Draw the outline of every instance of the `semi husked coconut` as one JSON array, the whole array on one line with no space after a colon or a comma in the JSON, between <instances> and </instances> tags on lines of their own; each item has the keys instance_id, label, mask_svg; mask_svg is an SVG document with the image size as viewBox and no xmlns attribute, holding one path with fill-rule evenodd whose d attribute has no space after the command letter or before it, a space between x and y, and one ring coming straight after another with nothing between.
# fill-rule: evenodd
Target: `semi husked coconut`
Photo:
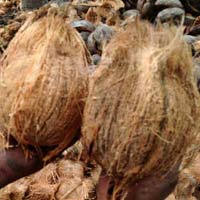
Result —
<instances>
[{"instance_id":1,"label":"semi husked coconut","mask_svg":"<svg viewBox=\"0 0 200 200\"><path fill-rule=\"evenodd\" d=\"M50 9L42 9L34 13L21 28L12 41L0 61L0 131L6 134L11 134L21 145L32 145L38 148L42 146L59 146L57 150L67 147L78 133L81 125L81 117L85 99L87 95L88 83L88 62L90 62L90 57L84 43L78 33L62 16L55 7Z\"/></svg>"},{"instance_id":2,"label":"semi husked coconut","mask_svg":"<svg viewBox=\"0 0 200 200\"><path fill-rule=\"evenodd\" d=\"M199 144L200 100L198 92L193 75L193 66L191 53L189 48L184 41L181 30L174 27L164 28L161 25L156 28L148 23L137 21L116 35L106 47L99 67L94 73L91 79L89 90L89 95L85 106L82 133L83 131L83 142L91 158L96 160L115 181L114 196L121 187L125 192L127 186L142 178L149 175L162 176L179 163L186 152L197 151Z\"/></svg>"}]
</instances>

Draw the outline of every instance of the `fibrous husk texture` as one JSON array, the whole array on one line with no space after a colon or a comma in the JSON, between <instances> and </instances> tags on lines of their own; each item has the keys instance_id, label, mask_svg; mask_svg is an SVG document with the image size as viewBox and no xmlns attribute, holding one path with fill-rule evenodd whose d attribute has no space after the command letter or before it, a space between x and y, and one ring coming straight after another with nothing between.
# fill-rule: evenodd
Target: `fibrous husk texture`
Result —
<instances>
[{"instance_id":1,"label":"fibrous husk texture","mask_svg":"<svg viewBox=\"0 0 200 200\"><path fill-rule=\"evenodd\" d=\"M94 0L90 1L91 0L87 1L84 1L86 2L79 0L73 0L72 3L74 5L80 5L91 6L102 7L104 6L112 8L115 10L119 10L119 9L124 7L124 4L122 0L98 0L92 1Z\"/></svg>"},{"instance_id":2,"label":"fibrous husk texture","mask_svg":"<svg viewBox=\"0 0 200 200\"><path fill-rule=\"evenodd\" d=\"M21 28L10 44L0 62L0 130L4 133L13 135L20 144L30 144L36 146L48 146L57 145L61 143L65 143L65 148L69 144L77 132L81 125L81 117L85 98L87 94L88 84L88 62L90 62L90 57L86 48L79 34L67 23L56 8L47 10L42 10L34 13Z\"/></svg>"},{"instance_id":3,"label":"fibrous husk texture","mask_svg":"<svg viewBox=\"0 0 200 200\"><path fill-rule=\"evenodd\" d=\"M0 150L4 150L9 147L9 141L8 143L7 139L4 134L0 132Z\"/></svg>"},{"instance_id":4,"label":"fibrous husk texture","mask_svg":"<svg viewBox=\"0 0 200 200\"><path fill-rule=\"evenodd\" d=\"M0 200L13 200L11 199L18 200L82 200L91 199L95 197L94 189L97 182L98 169L94 169L91 173L91 177L85 177L84 173L86 166L82 162L78 162L62 159L64 160L57 161L53 163L48 164L48 165L38 172L30 176L21 179L7 186L0 190Z\"/></svg>"},{"instance_id":5,"label":"fibrous husk texture","mask_svg":"<svg viewBox=\"0 0 200 200\"><path fill-rule=\"evenodd\" d=\"M175 196L173 195L175 194L172 194L165 199L166 200L176 200Z\"/></svg>"},{"instance_id":6,"label":"fibrous husk texture","mask_svg":"<svg viewBox=\"0 0 200 200\"><path fill-rule=\"evenodd\" d=\"M196 200L196 199L193 195L198 184L196 179L193 175L189 169L185 169L180 173L178 183L175 189L174 194L176 200Z\"/></svg>"},{"instance_id":7,"label":"fibrous husk texture","mask_svg":"<svg viewBox=\"0 0 200 200\"><path fill-rule=\"evenodd\" d=\"M94 72L89 89L89 94L84 111L83 136L83 142L92 157L103 166L107 173L115 178L116 182L119 180L121 184L126 184L150 174L160 176L172 168L176 163L181 161L182 157L193 143L193 152L198 145L199 137L198 135L200 114L199 110L200 102L199 95L195 83L192 72L193 67L191 54L190 50L183 40L181 30L174 27L164 28L160 26L156 28L144 22L137 21L129 26L114 37L103 52L102 61L98 69Z\"/></svg>"},{"instance_id":8,"label":"fibrous husk texture","mask_svg":"<svg viewBox=\"0 0 200 200\"><path fill-rule=\"evenodd\" d=\"M200 193L199 189L200 183L200 170L199 172L200 164L200 155L198 152L198 154L192 162L182 171L181 172L179 176L179 180L175 190L174 193L175 196L177 200L194 200L199 199ZM195 198L196 197L198 198Z\"/></svg>"}]
</instances>

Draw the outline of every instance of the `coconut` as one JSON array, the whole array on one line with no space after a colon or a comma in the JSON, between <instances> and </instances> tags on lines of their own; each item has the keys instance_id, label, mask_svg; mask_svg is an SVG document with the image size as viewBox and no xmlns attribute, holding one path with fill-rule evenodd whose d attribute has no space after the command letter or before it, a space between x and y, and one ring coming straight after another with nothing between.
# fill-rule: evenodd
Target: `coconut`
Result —
<instances>
[{"instance_id":1,"label":"coconut","mask_svg":"<svg viewBox=\"0 0 200 200\"><path fill-rule=\"evenodd\" d=\"M183 156L186 152L192 146L194 156L199 142L200 99L193 75L193 67L191 51L183 39L181 28L159 26L155 28L150 24L136 20L136 22L132 24L117 34L106 47L103 53L100 65L91 78L89 89L89 95L85 105L82 131L83 137L83 143L91 158L96 160L110 176L114 177L116 189L113 194L116 200L115 193L122 188L125 192L127 186L146 176L151 175L160 177L173 168L176 164L181 162Z\"/></svg>"},{"instance_id":2,"label":"coconut","mask_svg":"<svg viewBox=\"0 0 200 200\"><path fill-rule=\"evenodd\" d=\"M93 168L88 171L90 175L87 178L85 175L85 171L87 167L84 163L76 161L62 159L55 162L49 164L42 169L38 172L34 174L16 181L5 187L0 190L0 200L11 200L13 199L18 200L22 200L26 199L31 200L51 200L55 199L60 200L76 200L95 199L95 186L97 182L99 175L100 169L99 167Z\"/></svg>"},{"instance_id":3,"label":"coconut","mask_svg":"<svg viewBox=\"0 0 200 200\"><path fill-rule=\"evenodd\" d=\"M54 146L58 147L52 155L53 156L66 147L72 142L73 138L77 135L81 125L82 112L85 98L87 94L88 84L88 64L90 61L90 56L83 41L76 30L70 26L70 22L64 19L58 8L53 8L49 9L42 9L31 16L20 29L5 52L0 62L0 131L6 134L12 135L21 145L31 145L39 148L42 146L49 147Z\"/></svg>"}]
</instances>

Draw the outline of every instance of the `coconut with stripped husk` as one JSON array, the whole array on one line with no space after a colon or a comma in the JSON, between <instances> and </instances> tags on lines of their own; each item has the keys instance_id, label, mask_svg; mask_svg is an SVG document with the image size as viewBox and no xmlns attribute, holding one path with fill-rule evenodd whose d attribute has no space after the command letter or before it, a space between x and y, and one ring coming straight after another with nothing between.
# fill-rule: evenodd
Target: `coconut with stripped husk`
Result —
<instances>
[{"instance_id":1,"label":"coconut with stripped husk","mask_svg":"<svg viewBox=\"0 0 200 200\"><path fill-rule=\"evenodd\" d=\"M115 184L112 198L116 199L118 195L126 196L126 190L132 184L146 176L151 175L161 177L176 165L182 161L182 156L188 152L192 155L188 162L194 157L198 148L193 148L199 144L200 99L193 75L193 63L190 49L184 41L181 28L178 29L173 26L167 28L160 25L154 27L148 23L137 20L128 26L117 34L106 47L103 53L100 65L91 78L89 89L89 95L86 102L84 112L82 132L83 136L82 140L90 159L94 159L101 165L108 175L114 179Z\"/></svg>"},{"instance_id":2,"label":"coconut with stripped husk","mask_svg":"<svg viewBox=\"0 0 200 200\"><path fill-rule=\"evenodd\" d=\"M83 162L61 159L51 163L50 163L38 172L32 175L23 178L12 183L5 187L0 190L0 200L11 200L13 199L18 200L22 200L26 199L31 200L48 200L52 199L65 200L76 200L95 199L95 187L97 183L100 171L101 170L99 166L94 167L89 169ZM85 172L87 171L87 177Z\"/></svg>"},{"instance_id":3,"label":"coconut with stripped husk","mask_svg":"<svg viewBox=\"0 0 200 200\"><path fill-rule=\"evenodd\" d=\"M50 8L47 6L38 11L34 12L20 29L8 47L0 61L0 131L7 135L12 135L22 146L33 145L41 154L41 147L53 147L53 150L43 159L47 160L56 155L62 150L71 144L72 140L79 134L79 130L81 125L84 102L88 92L88 64L90 61L90 56L84 43L78 32L70 26L70 20L65 19L59 8Z\"/></svg>"}]
</instances>

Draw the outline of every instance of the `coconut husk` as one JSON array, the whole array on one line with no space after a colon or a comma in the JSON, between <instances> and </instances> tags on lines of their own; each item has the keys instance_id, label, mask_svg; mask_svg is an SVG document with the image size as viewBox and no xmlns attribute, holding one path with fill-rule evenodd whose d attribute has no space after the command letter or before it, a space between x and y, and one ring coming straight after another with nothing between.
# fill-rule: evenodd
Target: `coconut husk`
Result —
<instances>
[{"instance_id":1,"label":"coconut husk","mask_svg":"<svg viewBox=\"0 0 200 200\"><path fill-rule=\"evenodd\" d=\"M85 16L85 19L95 24L100 24L98 23L103 22L111 26L117 26L120 24L119 9L124 7L124 5L123 1L119 0L115 1L111 0L101 0L99 1L91 2L89 1L86 5L88 4L88 7L90 4L90 7L87 12ZM75 0L74 4L76 2ZM78 4L77 2L76 4ZM81 4L80 2L79 4Z\"/></svg>"},{"instance_id":2,"label":"coconut husk","mask_svg":"<svg viewBox=\"0 0 200 200\"><path fill-rule=\"evenodd\" d=\"M83 0L73 0L72 3L74 5L80 5L92 7L108 7L112 8L116 11L119 10L119 9L124 7L124 4L122 0L94 0L96 1L90 0L86 2L81 1Z\"/></svg>"},{"instance_id":3,"label":"coconut husk","mask_svg":"<svg viewBox=\"0 0 200 200\"><path fill-rule=\"evenodd\" d=\"M21 12L19 9L19 5L20 1L18 0L14 0L8 1L2 0L4 1L0 1L0 58L2 53L5 49L6 49L10 41L26 19L26 14Z\"/></svg>"},{"instance_id":4,"label":"coconut husk","mask_svg":"<svg viewBox=\"0 0 200 200\"><path fill-rule=\"evenodd\" d=\"M182 171L179 176L179 180L175 190L174 193L175 198L176 196L176 200L194 200L199 199L200 195L199 187L200 185L200 174L199 170L200 166L200 155L198 152L198 154L194 160L190 163L187 168Z\"/></svg>"},{"instance_id":5,"label":"coconut husk","mask_svg":"<svg viewBox=\"0 0 200 200\"><path fill-rule=\"evenodd\" d=\"M178 200L196 200L196 199L193 195L195 191L196 186L197 188L197 183L194 176L191 174L189 170L185 170L179 174L179 180L174 192L175 199Z\"/></svg>"},{"instance_id":6,"label":"coconut husk","mask_svg":"<svg viewBox=\"0 0 200 200\"><path fill-rule=\"evenodd\" d=\"M85 176L85 172L87 168L82 162L67 160L63 159L49 164L38 172L30 176L21 179L7 186L0 190L0 200L13 200L11 199L20 200L55 200L53 199L60 200L78 200L95 199L95 187L97 183L99 175L100 169L99 167L90 170L90 175Z\"/></svg>"},{"instance_id":7,"label":"coconut husk","mask_svg":"<svg viewBox=\"0 0 200 200\"><path fill-rule=\"evenodd\" d=\"M5 136L1 131L0 133L0 150L3 150L9 147L9 144L6 137Z\"/></svg>"},{"instance_id":8,"label":"coconut husk","mask_svg":"<svg viewBox=\"0 0 200 200\"><path fill-rule=\"evenodd\" d=\"M124 7L124 4L122 0L100 0L83 2L82 0L73 0L72 3L72 5L77 6L85 6L89 8L87 12L84 16L85 19L95 24L99 24L101 22L105 23L112 26L119 25L120 21L120 17L119 9Z\"/></svg>"},{"instance_id":9,"label":"coconut husk","mask_svg":"<svg viewBox=\"0 0 200 200\"><path fill-rule=\"evenodd\" d=\"M104 22L104 20L106 24L112 26L117 26L121 23L120 22L119 12L114 10L112 7L101 6L99 7L90 7L87 12L85 16L85 19L95 24L99 24L100 22Z\"/></svg>"},{"instance_id":10,"label":"coconut husk","mask_svg":"<svg viewBox=\"0 0 200 200\"><path fill-rule=\"evenodd\" d=\"M172 194L165 199L166 200L176 200L175 196L173 195L175 194Z\"/></svg>"},{"instance_id":11,"label":"coconut husk","mask_svg":"<svg viewBox=\"0 0 200 200\"><path fill-rule=\"evenodd\" d=\"M21 23L16 21L17 22L14 22L8 25L3 28L2 27L2 31L0 31L0 54L4 52L4 51L7 47L9 43L15 35L16 32L18 31L22 24Z\"/></svg>"},{"instance_id":12,"label":"coconut husk","mask_svg":"<svg viewBox=\"0 0 200 200\"><path fill-rule=\"evenodd\" d=\"M193 162L192 162L188 168L188 173L189 173L194 177L195 177L197 183L200 184L200 170L199 172L200 166L200 156L199 152L196 158L195 158Z\"/></svg>"},{"instance_id":13,"label":"coconut husk","mask_svg":"<svg viewBox=\"0 0 200 200\"><path fill-rule=\"evenodd\" d=\"M0 130L5 134L11 134L21 145L31 145L39 148L42 146L56 146L56 150L50 157L55 155L69 145L77 134L81 124L82 112L84 104L84 100L87 95L88 81L88 64L90 61L90 56L80 35L63 17L58 8L45 9L43 8L31 16L19 30L2 57L0 61Z\"/></svg>"},{"instance_id":14,"label":"coconut husk","mask_svg":"<svg viewBox=\"0 0 200 200\"><path fill-rule=\"evenodd\" d=\"M162 176L182 160L183 155L192 150L192 157L194 156L199 146L199 134L200 106L199 95L193 75L193 66L191 53L190 49L184 41L181 28L170 27L168 28L159 26L155 28L150 24L136 20L137 21L116 35L106 47L99 67L94 73L91 79L89 90L89 94L84 111L84 122L82 130L83 134L83 143L87 150L91 159L95 159L103 168L115 181L115 187L112 199L116 199L116 194L123 188L122 194L125 194L126 186L145 176L151 175Z\"/></svg>"},{"instance_id":15,"label":"coconut husk","mask_svg":"<svg viewBox=\"0 0 200 200\"><path fill-rule=\"evenodd\" d=\"M7 24L7 22L15 16L16 16L16 15L19 10L19 8L20 0L1 0L0 3L0 27L3 24Z\"/></svg>"}]
</instances>

